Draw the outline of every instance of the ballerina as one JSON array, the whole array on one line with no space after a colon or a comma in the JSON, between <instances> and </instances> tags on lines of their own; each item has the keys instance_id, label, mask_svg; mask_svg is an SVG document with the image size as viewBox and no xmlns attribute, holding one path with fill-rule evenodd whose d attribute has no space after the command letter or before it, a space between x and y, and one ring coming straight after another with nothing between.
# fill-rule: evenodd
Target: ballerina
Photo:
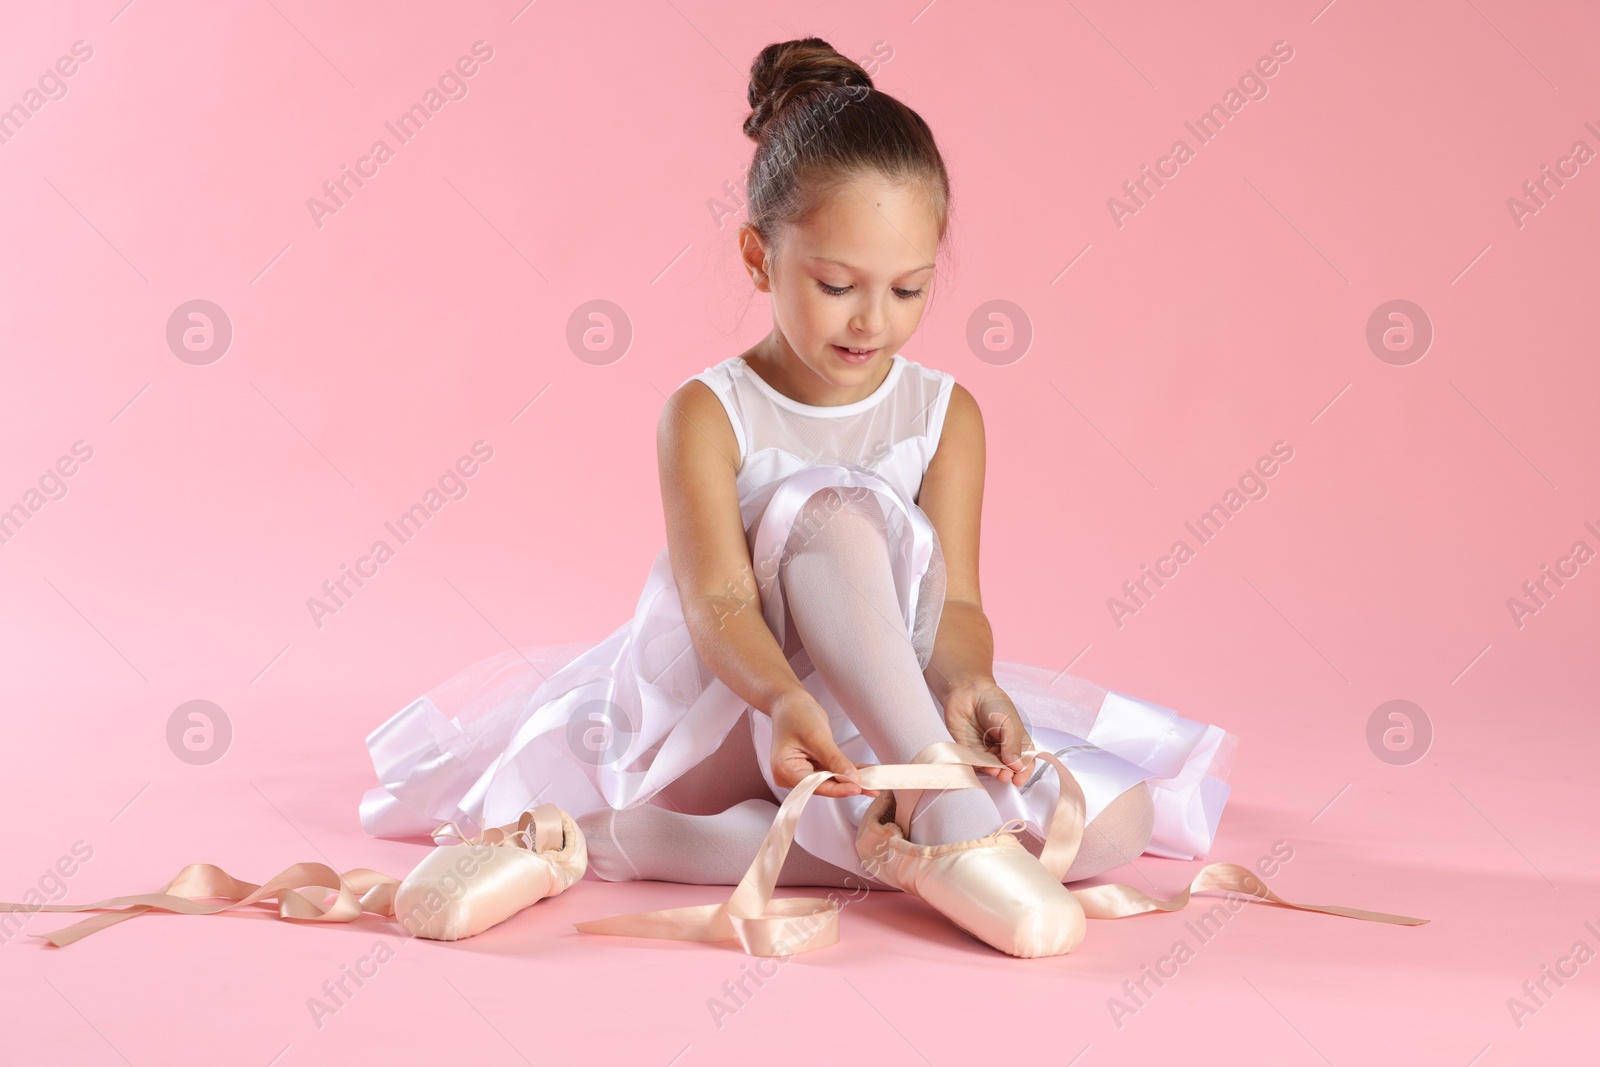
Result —
<instances>
[{"instance_id":1,"label":"ballerina","mask_svg":"<svg viewBox=\"0 0 1600 1067\"><path fill-rule=\"evenodd\" d=\"M419 836L446 819L469 827L507 821L539 798L573 814L587 841L589 865L599 878L739 886L755 867L785 799L811 775L826 772L784 836L770 884L905 889L912 857L960 855L962 891L924 896L964 928L985 926L988 942L1009 951L1027 939L951 911L1060 914L1062 930L1030 945L1039 952L1067 952L1081 934L1082 910L1065 886L1149 853L1195 859L1209 850L1226 797L1234 735L1084 679L994 657L991 626L982 606L978 564L986 433L978 402L951 374L905 356L934 293L950 215L950 183L927 122L818 37L768 45L752 65L744 132L756 142L737 245L753 288L770 296L774 327L757 344L686 379L667 400L658 423L658 463L668 539L649 570L633 617L593 647L537 646L491 656L404 708L367 739L381 783L361 802L362 825L376 836ZM951 745L989 759L966 765L977 789L945 776L933 791L864 788L860 768L908 764ZM1085 805L1069 865L1048 874L1041 861L1060 803L1077 788ZM869 865L857 845L888 817L901 830L903 863ZM1068 786L1031 754L1058 758L1076 782Z\"/></svg>"},{"instance_id":2,"label":"ballerina","mask_svg":"<svg viewBox=\"0 0 1600 1067\"><path fill-rule=\"evenodd\" d=\"M701 940L739 939L747 953L778 956L836 942L839 899L771 896L776 885L908 891L990 946L1018 958L1067 954L1083 941L1085 920L1183 908L1194 890L1223 889L1306 910L1413 926L1427 920L1334 906L1290 905L1240 865L1209 863L1179 896L1163 902L1125 885L1067 886L1148 853L1191 860L1208 854L1226 801L1234 735L1076 676L995 658L978 568L986 432L977 399L950 374L905 356L933 293L951 205L947 171L927 124L821 39L808 37L765 47L752 67L744 132L756 142L738 248L754 288L771 296L774 328L751 348L686 379L669 398L658 424L658 456L668 538L649 570L633 616L600 643L519 648L473 664L395 714L366 738L380 784L361 799L361 825L376 837L432 836L439 847L405 878L299 863L259 886L194 863L158 892L82 905L0 904L0 911L127 909L42 936L58 946L154 908L205 915L277 898L280 918L339 923L371 911L435 941L474 936L574 884L589 868L604 880L645 879L737 886L726 902L579 922L580 932ZM306 886L337 892L331 905L306 898Z\"/></svg>"}]
</instances>

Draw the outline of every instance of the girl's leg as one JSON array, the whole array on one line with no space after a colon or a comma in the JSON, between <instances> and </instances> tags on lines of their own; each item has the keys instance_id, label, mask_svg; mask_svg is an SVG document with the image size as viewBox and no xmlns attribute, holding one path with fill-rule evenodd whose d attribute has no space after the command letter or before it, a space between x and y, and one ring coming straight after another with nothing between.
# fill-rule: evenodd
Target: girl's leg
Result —
<instances>
[{"instance_id":1,"label":"girl's leg","mask_svg":"<svg viewBox=\"0 0 1600 1067\"><path fill-rule=\"evenodd\" d=\"M754 755L750 715L758 713L746 711L730 730L716 751L660 790L651 802L666 809L689 815L715 814L745 800L760 799L775 802L775 798L764 779Z\"/></svg>"},{"instance_id":2,"label":"girl's leg","mask_svg":"<svg viewBox=\"0 0 1600 1067\"><path fill-rule=\"evenodd\" d=\"M752 742L749 714L743 715L716 752L658 792L648 804L620 811L606 807L575 819L585 835L591 867L605 880L647 879L706 885L736 885L747 871L777 814L778 806L761 773ZM885 887L875 880L854 875L805 851L792 842L777 882L778 886Z\"/></svg>"},{"instance_id":3,"label":"girl's leg","mask_svg":"<svg viewBox=\"0 0 1600 1067\"><path fill-rule=\"evenodd\" d=\"M942 710L930 692L899 607L889 557L884 516L874 494L865 489L829 487L813 495L802 509L777 567L787 608L812 663L881 763L908 763L929 743L952 740ZM1004 820L984 789L926 791L911 817L910 839L919 845L971 840L995 832Z\"/></svg>"},{"instance_id":4,"label":"girl's leg","mask_svg":"<svg viewBox=\"0 0 1600 1067\"><path fill-rule=\"evenodd\" d=\"M888 554L887 536L882 509L868 490L834 488L819 492L805 505L804 520L796 523L779 566L788 612L812 661L873 751L885 762L908 762L930 742L951 740L941 708L930 692L898 606ZM1154 818L1149 789L1142 783L1119 796L1086 825L1080 850L1063 881L1075 881L1134 860L1147 847ZM1003 821L984 788L924 792L912 816L910 836L913 843L930 844L969 840L994 832ZM1021 838L1036 854L1043 843L1025 833Z\"/></svg>"},{"instance_id":5,"label":"girl's leg","mask_svg":"<svg viewBox=\"0 0 1600 1067\"><path fill-rule=\"evenodd\" d=\"M796 524L779 571L785 590L786 656L800 649L802 631L812 636L804 647L873 749L885 761L907 761L932 740L950 740L941 711L927 689L894 598L881 511L857 497L835 512L820 507L819 493L806 522ZM749 724L749 713L736 724L717 751L658 793L650 804L622 811L604 808L577 818L589 844L590 865L606 880L651 879L697 884L734 885L744 874L776 816L777 804L757 765ZM1119 797L1086 826L1082 846L1064 881L1088 877L1136 858L1148 844L1152 815L1148 790L1141 784ZM924 843L936 838L967 841L998 828L1000 817L984 790L925 791L912 820L912 839ZM778 885L860 888L862 879L791 844ZM842 635L871 631L886 646L883 652ZM902 709L926 708L923 718L900 715ZM1028 834L1021 838L1036 854L1040 844ZM956 812L945 822L931 813ZM874 879L864 880L871 887L887 888Z\"/></svg>"},{"instance_id":6,"label":"girl's leg","mask_svg":"<svg viewBox=\"0 0 1600 1067\"><path fill-rule=\"evenodd\" d=\"M589 851L589 864L600 878L613 881L645 879L704 885L737 885L749 869L777 814L777 803L751 798L714 815L686 815L650 803L620 812L607 807L576 819L585 836ZM846 888L889 888L877 880L848 872L809 853L792 842L776 883L780 886L820 886Z\"/></svg>"}]
</instances>

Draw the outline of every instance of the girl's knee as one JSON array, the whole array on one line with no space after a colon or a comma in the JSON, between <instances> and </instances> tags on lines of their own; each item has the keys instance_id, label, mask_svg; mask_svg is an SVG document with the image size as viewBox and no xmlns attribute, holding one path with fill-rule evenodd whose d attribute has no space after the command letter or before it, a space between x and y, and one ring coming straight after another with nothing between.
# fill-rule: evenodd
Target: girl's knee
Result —
<instances>
[{"instance_id":1,"label":"girl's knee","mask_svg":"<svg viewBox=\"0 0 1600 1067\"><path fill-rule=\"evenodd\" d=\"M787 539L790 553L803 546L829 545L838 548L846 545L873 544L885 541L885 521L882 507L872 490L856 486L826 486L813 493L804 503ZM863 539L863 533L872 535Z\"/></svg>"},{"instance_id":2,"label":"girl's knee","mask_svg":"<svg viewBox=\"0 0 1600 1067\"><path fill-rule=\"evenodd\" d=\"M817 490L807 498L806 507L810 509L822 509L829 513L835 513L846 509L861 513L882 513L876 502L874 491L863 486L843 485L828 485Z\"/></svg>"}]
</instances>

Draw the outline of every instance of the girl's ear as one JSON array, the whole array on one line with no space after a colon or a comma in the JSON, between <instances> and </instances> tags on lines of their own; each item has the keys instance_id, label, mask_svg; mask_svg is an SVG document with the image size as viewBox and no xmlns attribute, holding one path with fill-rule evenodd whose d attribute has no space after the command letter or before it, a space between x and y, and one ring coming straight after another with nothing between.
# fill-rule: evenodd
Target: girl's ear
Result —
<instances>
[{"instance_id":1,"label":"girl's ear","mask_svg":"<svg viewBox=\"0 0 1600 1067\"><path fill-rule=\"evenodd\" d=\"M740 245L741 256L753 283L758 291L770 292L770 283L766 270L766 251L754 226L746 223L741 226L738 236Z\"/></svg>"}]
</instances>

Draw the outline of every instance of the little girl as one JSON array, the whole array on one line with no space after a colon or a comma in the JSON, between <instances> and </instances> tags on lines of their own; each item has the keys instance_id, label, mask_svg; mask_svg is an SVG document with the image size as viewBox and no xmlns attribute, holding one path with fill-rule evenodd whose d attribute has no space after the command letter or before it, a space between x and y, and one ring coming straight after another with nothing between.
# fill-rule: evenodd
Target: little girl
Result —
<instances>
[{"instance_id":1,"label":"little girl","mask_svg":"<svg viewBox=\"0 0 1600 1067\"><path fill-rule=\"evenodd\" d=\"M365 831L387 837L427 835L449 820L468 833L511 821L533 802L554 803L577 818L598 877L734 885L747 870L788 791L813 771L909 762L932 743L953 741L994 755L1006 768L983 767L982 787L923 792L910 817L909 842L929 847L990 837L1020 818L1024 845L1037 855L1059 792L1055 774L1019 752L1049 750L1067 763L1085 793L1086 832L1063 882L1092 876L1145 853L1193 860L1208 853L1227 794L1233 735L1065 673L996 659L977 575L986 432L976 399L950 375L904 356L935 288L937 252L946 237L951 192L944 164L927 124L821 39L807 38L767 46L752 66L744 131L756 144L739 247L753 287L771 296L773 329L750 349L686 379L665 404L658 428L659 471L668 534L630 619L599 644L523 648L478 663L399 712L367 738L380 783L360 804ZM863 867L853 843L872 794L850 780L829 779L804 809L777 884L888 888Z\"/></svg>"},{"instance_id":2,"label":"little girl","mask_svg":"<svg viewBox=\"0 0 1600 1067\"><path fill-rule=\"evenodd\" d=\"M364 911L419 918L418 935L447 940L472 934L574 883L588 865L600 877L738 885L728 903L578 922L579 931L697 940L739 937L747 952L776 957L836 942L838 905L805 898L770 899L774 883L910 891L973 935L1014 956L1061 955L1080 944L1086 920L1184 907L1191 890L1228 889L1296 908L1411 926L1428 920L1333 906L1289 904L1238 864L1211 863L1171 902L1124 885L1064 888L1145 853L1193 860L1208 853L1227 794L1233 735L1068 674L996 659L977 581L986 435L977 402L951 375L903 356L932 293L950 205L945 167L926 123L817 37L769 45L753 64L745 132L757 142L739 248L754 286L772 297L773 330L755 346L682 382L661 414L657 444L668 540L649 571L633 617L599 644L526 647L479 662L394 715L366 739L381 784L361 800L362 826L373 836L477 837L474 875L441 847L403 881L360 867L340 875L321 864L296 864L259 888L208 864L189 864L163 891L74 906L0 902L0 911L127 909L45 935L58 946L154 908L209 914L278 894L281 918L348 922ZM293 889L309 885L340 892L325 909Z\"/></svg>"}]
</instances>

